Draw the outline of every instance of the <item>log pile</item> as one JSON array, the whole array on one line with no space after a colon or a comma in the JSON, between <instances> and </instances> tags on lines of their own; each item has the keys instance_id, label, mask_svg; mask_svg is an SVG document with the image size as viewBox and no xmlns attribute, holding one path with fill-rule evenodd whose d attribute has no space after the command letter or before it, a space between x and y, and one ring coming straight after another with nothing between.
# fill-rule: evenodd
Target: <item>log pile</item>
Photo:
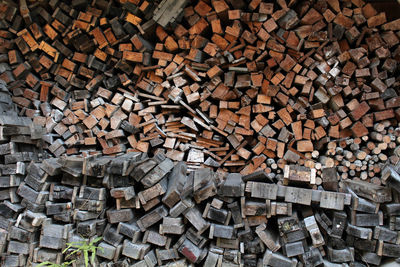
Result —
<instances>
[{"instance_id":1,"label":"log pile","mask_svg":"<svg viewBox=\"0 0 400 267\"><path fill-rule=\"evenodd\" d=\"M60 263L65 260L63 250L68 242L92 240L101 235L95 266L208 266L379 266L387 260L400 258L400 132L399 59L400 19L390 22L370 4L360 0L279 0L273 3L257 0L164 0L160 1L128 0L18 1L5 0L0 3L0 244L1 266L36 266L45 261ZM83 258L78 256L73 266L83 266Z\"/></svg>"},{"instance_id":2,"label":"log pile","mask_svg":"<svg viewBox=\"0 0 400 267\"><path fill-rule=\"evenodd\" d=\"M316 189L317 170L299 165L285 165L283 177L269 175L262 170L246 175L216 171L206 167L191 172L185 162L174 162L161 151L152 157L142 152L132 152L117 156L93 155L86 157L64 155L58 158L51 158L47 152L38 149L46 138L45 129L36 126L30 118L18 116L15 105L10 104L10 96L3 82L0 87L1 158L5 162L1 166L0 240L1 266L9 267L22 266L36 266L43 262L61 263L67 260L62 252L68 242L80 242L103 237L99 243L94 266L133 266L137 267L162 266L274 266L378 266L389 259L400 259L399 223L400 163L400 146L396 147L392 159L386 161L381 178L382 186L359 179L342 179L339 183L336 167L323 168L323 182ZM73 266L84 266L84 259L81 255L76 258Z\"/></svg>"},{"instance_id":3,"label":"log pile","mask_svg":"<svg viewBox=\"0 0 400 267\"><path fill-rule=\"evenodd\" d=\"M84 156L96 154L112 155L134 151L154 154L161 150L173 161L186 161L191 170L206 166L246 175L259 170L282 173L287 162L308 166L316 165L344 165L340 172L343 177L361 176L366 180L378 180L380 171L376 164L389 155L380 138L392 149L400 134L393 131L400 113L398 70L400 19L388 23L384 13L378 13L372 5L361 0L343 1L290 1L280 0L275 3L266 3L259 0L247 1L201 0L197 1L165 0L159 4L144 0L118 1L72 1L71 6L60 0L30 3L5 1L1 4L1 58L0 78L8 84L21 115L32 118L36 125L44 127L51 138L44 145L54 156L80 154ZM344 160L331 152L334 146L343 148L340 142L351 143L352 138L362 147L348 150L355 155L371 150L379 159L360 164L345 150Z\"/></svg>"},{"instance_id":4,"label":"log pile","mask_svg":"<svg viewBox=\"0 0 400 267\"><path fill-rule=\"evenodd\" d=\"M31 118L18 116L15 105L9 104L10 97L4 84L0 84L1 108L0 120L2 136L0 147L4 163L1 167L0 240L1 266L36 266L45 261L60 263L66 260L62 252L68 243L103 238L99 243L94 266L145 266L255 266L378 266L390 259L400 259L399 222L400 194L400 145L394 150L392 160L387 160L382 172L381 185L367 182L360 179L343 179L339 182L336 167L322 169L323 182L316 188L317 170L299 165L285 165L283 178L279 180L261 170L244 176L239 173L215 172L209 168L202 168L191 172L185 162L174 162L161 151L152 157L142 152L132 152L117 156L94 155L86 157L64 155L58 158L51 158L46 152L37 150L46 135L44 128L36 127ZM84 260L82 256L76 258L72 266L84 266Z\"/></svg>"},{"instance_id":5,"label":"log pile","mask_svg":"<svg viewBox=\"0 0 400 267\"><path fill-rule=\"evenodd\" d=\"M174 163L161 152L150 158L143 152L131 152L115 157L94 155L89 157L67 156L36 161L25 158L21 159L13 166L2 167L2 201L0 211L0 250L2 254L2 266L35 266L46 261L60 263L65 260L63 252L67 243L94 239L101 236L95 261L95 266L208 266L274 266L376 266L391 258L400 258L399 223L400 163L386 166L382 180L385 186L377 185L360 180L346 180L338 184L334 177L315 190L310 188L317 174L305 166L291 165L285 169L285 185L278 184L262 171L243 176L238 173L227 173L215 172L208 168L189 171L186 162ZM83 266L84 259L78 256L72 266ZM334 168L327 173L334 176L337 172Z\"/></svg>"}]
</instances>

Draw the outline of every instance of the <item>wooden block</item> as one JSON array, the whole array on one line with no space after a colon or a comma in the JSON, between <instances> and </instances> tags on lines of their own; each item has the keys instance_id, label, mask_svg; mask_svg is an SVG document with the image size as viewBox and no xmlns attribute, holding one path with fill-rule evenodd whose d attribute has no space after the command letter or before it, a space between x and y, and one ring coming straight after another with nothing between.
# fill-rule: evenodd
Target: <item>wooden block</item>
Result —
<instances>
[{"instance_id":1,"label":"wooden block","mask_svg":"<svg viewBox=\"0 0 400 267\"><path fill-rule=\"evenodd\" d=\"M312 142L309 140L299 140L301 141L297 141L297 150L300 152L312 152L314 150Z\"/></svg>"},{"instance_id":2,"label":"wooden block","mask_svg":"<svg viewBox=\"0 0 400 267\"><path fill-rule=\"evenodd\" d=\"M123 58L126 60L136 62L143 62L143 54L141 53L128 51L124 51L123 54Z\"/></svg>"}]
</instances>

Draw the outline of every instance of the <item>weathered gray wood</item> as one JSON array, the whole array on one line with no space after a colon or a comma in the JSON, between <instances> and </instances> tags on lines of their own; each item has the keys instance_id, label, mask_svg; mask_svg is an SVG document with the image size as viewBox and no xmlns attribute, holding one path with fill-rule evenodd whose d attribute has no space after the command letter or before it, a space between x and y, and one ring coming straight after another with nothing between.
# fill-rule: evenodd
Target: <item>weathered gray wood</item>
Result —
<instances>
[{"instance_id":1,"label":"weathered gray wood","mask_svg":"<svg viewBox=\"0 0 400 267\"><path fill-rule=\"evenodd\" d=\"M163 27L165 27L169 24L174 25L188 2L187 0L163 0L158 6L153 15L153 20Z\"/></svg>"},{"instance_id":2,"label":"weathered gray wood","mask_svg":"<svg viewBox=\"0 0 400 267\"><path fill-rule=\"evenodd\" d=\"M155 167L156 167L157 163L156 159L146 159L144 161L134 168L131 174L131 175L136 181L140 181L143 177Z\"/></svg>"},{"instance_id":3,"label":"weathered gray wood","mask_svg":"<svg viewBox=\"0 0 400 267\"><path fill-rule=\"evenodd\" d=\"M236 228L243 227L243 222L239 205L239 203L235 201L235 202L228 204L228 208L230 209L232 216L233 221L234 223L234 227Z\"/></svg>"},{"instance_id":4,"label":"weathered gray wood","mask_svg":"<svg viewBox=\"0 0 400 267\"><path fill-rule=\"evenodd\" d=\"M280 202L266 200L267 208L267 217L269 218L272 216L282 215L286 215L291 216L292 214L292 203Z\"/></svg>"},{"instance_id":5,"label":"weathered gray wood","mask_svg":"<svg viewBox=\"0 0 400 267\"><path fill-rule=\"evenodd\" d=\"M96 251L96 255L100 256L101 257L106 259L111 260L115 257L116 249L117 248L105 242L101 242L98 246L98 248Z\"/></svg>"},{"instance_id":6,"label":"weathered gray wood","mask_svg":"<svg viewBox=\"0 0 400 267\"><path fill-rule=\"evenodd\" d=\"M61 170L66 173L72 175L70 176L79 177L82 175L83 166L83 162L84 162L83 158L73 157L68 157L64 156L59 159L59 163L62 165Z\"/></svg>"},{"instance_id":7,"label":"weathered gray wood","mask_svg":"<svg viewBox=\"0 0 400 267\"><path fill-rule=\"evenodd\" d=\"M289 8L288 12L277 21L278 23L283 29L288 30L294 27L299 23L299 18L298 20L297 14L294 10L290 9Z\"/></svg>"},{"instance_id":8,"label":"weathered gray wood","mask_svg":"<svg viewBox=\"0 0 400 267\"><path fill-rule=\"evenodd\" d=\"M143 259L146 253L149 252L151 247L150 244L147 244L133 243L127 240L125 240L123 244L122 253L122 255L124 255L130 258L134 259L139 260Z\"/></svg>"},{"instance_id":9,"label":"weathered gray wood","mask_svg":"<svg viewBox=\"0 0 400 267\"><path fill-rule=\"evenodd\" d=\"M295 258L291 259L285 256L280 253L276 252L275 253L267 249L263 257L263 266L283 267L294 267L297 265L297 261Z\"/></svg>"},{"instance_id":10,"label":"weathered gray wood","mask_svg":"<svg viewBox=\"0 0 400 267\"><path fill-rule=\"evenodd\" d=\"M114 223L124 222L131 221L134 217L134 215L131 209L123 209L119 210L108 210L107 213L107 218L109 222L113 224Z\"/></svg>"},{"instance_id":11,"label":"weathered gray wood","mask_svg":"<svg viewBox=\"0 0 400 267\"><path fill-rule=\"evenodd\" d=\"M295 165L286 165L284 169L284 184L287 185L291 183L308 183L315 184L316 169L311 169L307 167Z\"/></svg>"},{"instance_id":12,"label":"weathered gray wood","mask_svg":"<svg viewBox=\"0 0 400 267\"><path fill-rule=\"evenodd\" d=\"M334 192L323 191L321 194L320 207L323 208L329 209L342 210L344 209L345 201L345 196L342 194L338 194Z\"/></svg>"},{"instance_id":13,"label":"weathered gray wood","mask_svg":"<svg viewBox=\"0 0 400 267\"><path fill-rule=\"evenodd\" d=\"M386 203L384 204L383 205L383 209L385 213L391 216L400 215L400 203Z\"/></svg>"},{"instance_id":14,"label":"weathered gray wood","mask_svg":"<svg viewBox=\"0 0 400 267\"><path fill-rule=\"evenodd\" d=\"M60 185L51 184L50 189L49 199L50 201L59 200L72 200L73 190L72 188L66 186Z\"/></svg>"},{"instance_id":15,"label":"weathered gray wood","mask_svg":"<svg viewBox=\"0 0 400 267\"><path fill-rule=\"evenodd\" d=\"M193 180L193 197L197 204L204 200L217 194L217 188L215 182L215 174L212 170L203 168L205 169L200 169L195 171L194 173Z\"/></svg>"},{"instance_id":16,"label":"weathered gray wood","mask_svg":"<svg viewBox=\"0 0 400 267\"><path fill-rule=\"evenodd\" d=\"M246 185L246 190L247 192L251 192L251 196L257 198L262 198L267 199L276 200L278 188L278 186L274 184L270 184L257 182L247 182Z\"/></svg>"},{"instance_id":17,"label":"weathered gray wood","mask_svg":"<svg viewBox=\"0 0 400 267\"><path fill-rule=\"evenodd\" d=\"M205 261L203 266L206 267L214 267L216 266L219 259L219 258L218 254L214 253L210 251L209 251L207 255L207 257Z\"/></svg>"},{"instance_id":18,"label":"weathered gray wood","mask_svg":"<svg viewBox=\"0 0 400 267\"><path fill-rule=\"evenodd\" d=\"M207 238L206 238L199 233L194 227L190 227L185 233L185 237L191 241L194 244L200 248L204 247L205 243L207 242Z\"/></svg>"},{"instance_id":19,"label":"weathered gray wood","mask_svg":"<svg viewBox=\"0 0 400 267\"><path fill-rule=\"evenodd\" d=\"M214 223L210 224L209 234L209 238L212 239L215 237L217 238L234 239L236 234L236 231L233 226L222 225L218 224L212 224Z\"/></svg>"},{"instance_id":20,"label":"weathered gray wood","mask_svg":"<svg viewBox=\"0 0 400 267\"><path fill-rule=\"evenodd\" d=\"M159 231L159 233L163 235L164 234L169 234L182 235L185 230L185 226L184 226L182 218L163 217L163 222L164 223L160 224Z\"/></svg>"},{"instance_id":21,"label":"weathered gray wood","mask_svg":"<svg viewBox=\"0 0 400 267\"><path fill-rule=\"evenodd\" d=\"M392 196L390 188L380 186L363 181L357 180L347 180L343 183L348 187L357 195L378 203L389 202L392 200Z\"/></svg>"},{"instance_id":22,"label":"weathered gray wood","mask_svg":"<svg viewBox=\"0 0 400 267\"><path fill-rule=\"evenodd\" d=\"M48 159L44 159L40 167L42 169L51 176L55 176L61 173L61 166L63 166L59 163L57 158L52 158Z\"/></svg>"},{"instance_id":23,"label":"weathered gray wood","mask_svg":"<svg viewBox=\"0 0 400 267\"><path fill-rule=\"evenodd\" d=\"M287 202L305 205L309 205L311 204L312 194L312 190L306 189L297 188L293 187L287 187L286 190L285 197L285 201Z\"/></svg>"},{"instance_id":24,"label":"weathered gray wood","mask_svg":"<svg viewBox=\"0 0 400 267\"><path fill-rule=\"evenodd\" d=\"M365 227L374 226L383 225L383 214L384 213L380 212L376 214L370 214L354 213L356 214L352 215L351 222L353 225Z\"/></svg>"},{"instance_id":25,"label":"weathered gray wood","mask_svg":"<svg viewBox=\"0 0 400 267\"><path fill-rule=\"evenodd\" d=\"M245 216L266 216L267 214L267 206L265 202L257 201L252 201L251 199L245 201L244 204L242 202L242 214Z\"/></svg>"},{"instance_id":26,"label":"weathered gray wood","mask_svg":"<svg viewBox=\"0 0 400 267\"><path fill-rule=\"evenodd\" d=\"M269 230L266 225L267 224L262 224L258 226L257 225L256 231L255 231L258 236L267 247L273 252L274 252L278 251L281 247L279 240L279 236L277 232Z\"/></svg>"},{"instance_id":27,"label":"weathered gray wood","mask_svg":"<svg viewBox=\"0 0 400 267\"><path fill-rule=\"evenodd\" d=\"M334 212L333 217L331 232L331 235L338 238L341 238L344 231L346 227L347 223L347 217L346 213L342 212Z\"/></svg>"},{"instance_id":28,"label":"weathered gray wood","mask_svg":"<svg viewBox=\"0 0 400 267\"><path fill-rule=\"evenodd\" d=\"M188 209L194 206L194 203L189 200L184 199L184 200L178 202L175 206L170 209L170 213L171 217L177 218L175 217L177 217Z\"/></svg>"},{"instance_id":29,"label":"weathered gray wood","mask_svg":"<svg viewBox=\"0 0 400 267\"><path fill-rule=\"evenodd\" d=\"M244 192L244 182L242 181L242 177L243 176L238 173L230 173L226 178L222 184L220 185L219 192L218 192L221 196L232 197L238 197L243 196Z\"/></svg>"},{"instance_id":30,"label":"weathered gray wood","mask_svg":"<svg viewBox=\"0 0 400 267\"><path fill-rule=\"evenodd\" d=\"M346 233L355 237L363 239L371 239L372 237L372 229L355 226L351 224L348 224L346 229Z\"/></svg>"},{"instance_id":31,"label":"weathered gray wood","mask_svg":"<svg viewBox=\"0 0 400 267\"><path fill-rule=\"evenodd\" d=\"M138 196L141 203L143 205L157 197L162 195L166 192L167 188L167 179L165 176L160 182L138 193Z\"/></svg>"},{"instance_id":32,"label":"weathered gray wood","mask_svg":"<svg viewBox=\"0 0 400 267\"><path fill-rule=\"evenodd\" d=\"M180 199L180 193L182 192L184 184L185 184L187 168L186 164L184 162L180 162L175 165L170 174L168 177L168 188L165 194L162 199L162 202L170 208L172 208Z\"/></svg>"},{"instance_id":33,"label":"weathered gray wood","mask_svg":"<svg viewBox=\"0 0 400 267\"><path fill-rule=\"evenodd\" d=\"M61 260L62 256L61 252L58 252L53 250L41 248L35 248L34 251L33 256L33 260L36 262L43 262L47 261L56 263L61 264Z\"/></svg>"},{"instance_id":34,"label":"weathered gray wood","mask_svg":"<svg viewBox=\"0 0 400 267\"><path fill-rule=\"evenodd\" d=\"M245 182L251 181L256 182L267 182L265 181L273 182L273 181L265 172L265 171L260 170L262 171L257 171L250 174L248 174L242 177L242 180Z\"/></svg>"},{"instance_id":35,"label":"weathered gray wood","mask_svg":"<svg viewBox=\"0 0 400 267\"><path fill-rule=\"evenodd\" d=\"M80 189L78 197L83 199L98 200L106 200L107 193L105 188L97 188L85 186L81 186Z\"/></svg>"},{"instance_id":36,"label":"weathered gray wood","mask_svg":"<svg viewBox=\"0 0 400 267\"><path fill-rule=\"evenodd\" d=\"M304 253L303 241L298 241L296 242L290 243L286 243L284 247L284 250L287 256L290 257L296 256Z\"/></svg>"},{"instance_id":37,"label":"weathered gray wood","mask_svg":"<svg viewBox=\"0 0 400 267\"><path fill-rule=\"evenodd\" d=\"M47 201L45 207L46 205L46 214L49 215L53 215L65 213L70 210L72 209L72 204L71 202L63 203L53 203L49 201Z\"/></svg>"},{"instance_id":38,"label":"weathered gray wood","mask_svg":"<svg viewBox=\"0 0 400 267\"><path fill-rule=\"evenodd\" d=\"M184 214L185 218L196 228L199 233L201 233L205 231L210 225L210 223L206 221L202 218L201 214L197 208L195 207L194 207L185 211Z\"/></svg>"},{"instance_id":39,"label":"weathered gray wood","mask_svg":"<svg viewBox=\"0 0 400 267\"><path fill-rule=\"evenodd\" d=\"M16 187L17 186L21 183L21 178L18 176L14 175L10 175L8 176L0 176L0 188ZM46 188L47 187L43 188L46 189Z\"/></svg>"},{"instance_id":40,"label":"weathered gray wood","mask_svg":"<svg viewBox=\"0 0 400 267\"><path fill-rule=\"evenodd\" d=\"M400 257L400 245L396 244L385 243L383 242L379 242L379 246L377 254L381 256L394 257Z\"/></svg>"},{"instance_id":41,"label":"weathered gray wood","mask_svg":"<svg viewBox=\"0 0 400 267\"><path fill-rule=\"evenodd\" d=\"M337 171L335 167L331 167L333 168L323 168L322 171L322 186L323 186L325 190L333 191L337 191L338 189L338 178Z\"/></svg>"},{"instance_id":42,"label":"weathered gray wood","mask_svg":"<svg viewBox=\"0 0 400 267\"><path fill-rule=\"evenodd\" d=\"M30 118L26 117L19 117L4 115L0 115L0 125L17 126L25 126L29 127L31 125L32 121Z\"/></svg>"},{"instance_id":43,"label":"weathered gray wood","mask_svg":"<svg viewBox=\"0 0 400 267\"><path fill-rule=\"evenodd\" d=\"M352 202L351 207L353 210L368 213L377 213L379 209L380 206L379 203L375 203L367 200L363 198L359 197L350 189L348 189L349 192L352 196Z\"/></svg>"},{"instance_id":44,"label":"weathered gray wood","mask_svg":"<svg viewBox=\"0 0 400 267\"><path fill-rule=\"evenodd\" d=\"M26 256L21 254L19 255L9 255L5 256L4 262L4 266L26 266L27 259Z\"/></svg>"},{"instance_id":45,"label":"weathered gray wood","mask_svg":"<svg viewBox=\"0 0 400 267\"><path fill-rule=\"evenodd\" d=\"M91 219L95 219L98 218L101 213L101 212L88 211L76 209L74 209L73 215L73 219L79 221L86 221Z\"/></svg>"},{"instance_id":46,"label":"weathered gray wood","mask_svg":"<svg viewBox=\"0 0 400 267\"><path fill-rule=\"evenodd\" d=\"M36 204L43 204L48 200L49 192L45 191L38 192L34 190L28 186L23 183L22 182L18 189L17 194L21 196L22 198L27 199L27 200Z\"/></svg>"},{"instance_id":47,"label":"weathered gray wood","mask_svg":"<svg viewBox=\"0 0 400 267\"><path fill-rule=\"evenodd\" d=\"M81 210L93 211L98 212L105 210L106 206L106 201L91 200L87 199L75 198L77 199L73 200L74 207Z\"/></svg>"},{"instance_id":48,"label":"weathered gray wood","mask_svg":"<svg viewBox=\"0 0 400 267\"><path fill-rule=\"evenodd\" d=\"M354 248L336 249L334 249L330 247L328 247L328 254L330 261L335 263L335 262L339 263L348 262L353 262L354 260Z\"/></svg>"},{"instance_id":49,"label":"weathered gray wood","mask_svg":"<svg viewBox=\"0 0 400 267\"><path fill-rule=\"evenodd\" d=\"M124 198L125 200L129 200L136 196L135 191L133 186L129 187L112 188L110 191L110 195L114 198Z\"/></svg>"},{"instance_id":50,"label":"weathered gray wood","mask_svg":"<svg viewBox=\"0 0 400 267\"><path fill-rule=\"evenodd\" d=\"M148 252L144 257L145 264L148 266L156 266L157 264L157 257L155 252L153 251L155 250L152 250Z\"/></svg>"},{"instance_id":51,"label":"weathered gray wood","mask_svg":"<svg viewBox=\"0 0 400 267\"><path fill-rule=\"evenodd\" d=\"M305 252L302 256L305 266L319 266L323 264L323 259L320 250L316 248L311 248L310 250Z\"/></svg>"},{"instance_id":52,"label":"weathered gray wood","mask_svg":"<svg viewBox=\"0 0 400 267\"><path fill-rule=\"evenodd\" d=\"M314 216L310 216L305 218L304 217L304 222L305 226L309 233L314 247L319 247L325 244L324 238L323 237L319 229L316 221Z\"/></svg>"},{"instance_id":53,"label":"weathered gray wood","mask_svg":"<svg viewBox=\"0 0 400 267\"><path fill-rule=\"evenodd\" d=\"M78 222L76 228L77 233L85 237L92 237L96 235L97 234L101 234L98 232L103 232L107 224L106 220L104 219L97 219L93 220L90 220L82 222Z\"/></svg>"},{"instance_id":54,"label":"weathered gray wood","mask_svg":"<svg viewBox=\"0 0 400 267\"><path fill-rule=\"evenodd\" d=\"M374 229L373 238L378 240L390 243L397 243L398 241L398 233L387 228L380 226L376 226Z\"/></svg>"},{"instance_id":55,"label":"weathered gray wood","mask_svg":"<svg viewBox=\"0 0 400 267\"><path fill-rule=\"evenodd\" d=\"M140 228L143 233L147 228L156 223L160 220L165 216L167 216L168 212L166 208L164 206L160 206L140 218L137 222L137 223Z\"/></svg>"},{"instance_id":56,"label":"weathered gray wood","mask_svg":"<svg viewBox=\"0 0 400 267\"><path fill-rule=\"evenodd\" d=\"M67 234L72 227L72 225L62 225L48 224L44 224L42 228L42 230L40 238L40 247L48 248L53 249L60 249L64 247L62 246L65 246L67 238Z\"/></svg>"},{"instance_id":57,"label":"weathered gray wood","mask_svg":"<svg viewBox=\"0 0 400 267\"><path fill-rule=\"evenodd\" d=\"M144 234L142 243L149 243L153 244L157 246L164 247L168 248L169 247L168 243L170 243L170 239L163 235L162 235L157 232L151 230L147 230Z\"/></svg>"},{"instance_id":58,"label":"weathered gray wood","mask_svg":"<svg viewBox=\"0 0 400 267\"><path fill-rule=\"evenodd\" d=\"M362 255L363 261L367 262L366 263L375 265L379 266L381 262L381 256L379 256L375 253L368 252L364 252Z\"/></svg>"},{"instance_id":59,"label":"weathered gray wood","mask_svg":"<svg viewBox=\"0 0 400 267\"><path fill-rule=\"evenodd\" d=\"M157 259L158 265L160 265L161 266L164 261L168 261L173 260L171 261L178 260L180 257L177 250L175 249L156 249L156 252L155 252Z\"/></svg>"},{"instance_id":60,"label":"weathered gray wood","mask_svg":"<svg viewBox=\"0 0 400 267\"><path fill-rule=\"evenodd\" d=\"M347 237L346 243L350 246L354 247L355 249L360 251L375 252L377 247L377 240L369 240L354 238L354 240L350 240L353 238L350 236Z\"/></svg>"},{"instance_id":61,"label":"weathered gray wood","mask_svg":"<svg viewBox=\"0 0 400 267\"><path fill-rule=\"evenodd\" d=\"M206 218L213 220L222 224L223 224L226 222L228 215L228 211L224 209L217 209L211 206L210 206L206 215Z\"/></svg>"},{"instance_id":62,"label":"weathered gray wood","mask_svg":"<svg viewBox=\"0 0 400 267\"><path fill-rule=\"evenodd\" d=\"M87 175L98 177L104 177L106 173L106 166L110 161L111 159L107 157L103 157L97 158L93 157L89 157L85 159L83 163L82 174Z\"/></svg>"},{"instance_id":63,"label":"weathered gray wood","mask_svg":"<svg viewBox=\"0 0 400 267\"><path fill-rule=\"evenodd\" d=\"M120 222L117 227L117 233L121 234L128 237L133 241L131 242L135 242L139 239L141 232L141 231L139 227L135 221L132 221L128 222Z\"/></svg>"},{"instance_id":64,"label":"weathered gray wood","mask_svg":"<svg viewBox=\"0 0 400 267\"><path fill-rule=\"evenodd\" d=\"M107 162L108 164L107 172L111 174L125 176L129 175L131 172L135 167L140 159L141 159L142 155L140 152L130 152L117 157L112 159L111 161Z\"/></svg>"},{"instance_id":65,"label":"weathered gray wood","mask_svg":"<svg viewBox=\"0 0 400 267\"><path fill-rule=\"evenodd\" d=\"M385 183L398 192L400 192L400 175L392 166L388 166L381 172L383 173L382 178L383 183Z\"/></svg>"},{"instance_id":66,"label":"weathered gray wood","mask_svg":"<svg viewBox=\"0 0 400 267\"><path fill-rule=\"evenodd\" d=\"M175 246L177 246L177 250L191 262L194 263L201 261L206 255L206 251L199 248L186 238L182 237L184 239L179 240L176 244Z\"/></svg>"},{"instance_id":67,"label":"weathered gray wood","mask_svg":"<svg viewBox=\"0 0 400 267\"><path fill-rule=\"evenodd\" d=\"M29 243L25 243L17 241L11 240L10 240L8 245L7 252L10 253L20 254L27 255L29 254Z\"/></svg>"},{"instance_id":68,"label":"weathered gray wood","mask_svg":"<svg viewBox=\"0 0 400 267\"><path fill-rule=\"evenodd\" d=\"M166 159L160 163L144 176L140 181L144 186L148 188L152 186L162 179L162 178L170 172L174 166L173 161L168 158Z\"/></svg>"}]
</instances>

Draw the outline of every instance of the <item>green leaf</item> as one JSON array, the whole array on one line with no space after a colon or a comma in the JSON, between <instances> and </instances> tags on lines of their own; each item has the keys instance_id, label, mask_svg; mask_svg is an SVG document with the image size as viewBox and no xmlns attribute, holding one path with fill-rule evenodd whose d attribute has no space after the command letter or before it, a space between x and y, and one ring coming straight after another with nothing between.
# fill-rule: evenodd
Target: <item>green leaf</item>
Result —
<instances>
[{"instance_id":1,"label":"green leaf","mask_svg":"<svg viewBox=\"0 0 400 267\"><path fill-rule=\"evenodd\" d=\"M66 267L70 265L77 260L71 260L73 261L65 262L64 262L62 267Z\"/></svg>"},{"instance_id":2,"label":"green leaf","mask_svg":"<svg viewBox=\"0 0 400 267\"><path fill-rule=\"evenodd\" d=\"M37 266L37 267L44 266L52 266L53 264L53 263L46 261L47 262L43 262L38 265Z\"/></svg>"},{"instance_id":3,"label":"green leaf","mask_svg":"<svg viewBox=\"0 0 400 267\"><path fill-rule=\"evenodd\" d=\"M68 248L66 248L62 251L63 255L70 247L66 247Z\"/></svg>"},{"instance_id":4,"label":"green leaf","mask_svg":"<svg viewBox=\"0 0 400 267\"><path fill-rule=\"evenodd\" d=\"M89 253L91 253L90 258L91 264L94 265L94 263L96 255L96 249L100 248L103 252L105 250L94 245L94 244L98 242L104 238L102 237L97 237L90 242L86 241L78 241L67 243L67 248L63 250L63 253L67 252L70 248L71 249L73 250L68 254L66 258L67 258L75 254L82 253L83 253L85 263L85 267L89 267ZM60 267L66 267L64 265ZM59 266L54 266L57 267Z\"/></svg>"},{"instance_id":5,"label":"green leaf","mask_svg":"<svg viewBox=\"0 0 400 267\"><path fill-rule=\"evenodd\" d=\"M67 256L69 257L74 254L80 252L80 250L74 250Z\"/></svg>"},{"instance_id":6,"label":"green leaf","mask_svg":"<svg viewBox=\"0 0 400 267\"><path fill-rule=\"evenodd\" d=\"M68 243L67 244L69 248L73 247L78 248L85 245L85 243L80 241L77 241Z\"/></svg>"},{"instance_id":7,"label":"green leaf","mask_svg":"<svg viewBox=\"0 0 400 267\"><path fill-rule=\"evenodd\" d=\"M85 267L88 267L89 265L89 260L88 251L86 250L85 249L84 253Z\"/></svg>"},{"instance_id":8,"label":"green leaf","mask_svg":"<svg viewBox=\"0 0 400 267\"><path fill-rule=\"evenodd\" d=\"M94 239L91 243L92 244L96 243L104 238L102 237L98 237Z\"/></svg>"},{"instance_id":9,"label":"green leaf","mask_svg":"<svg viewBox=\"0 0 400 267\"><path fill-rule=\"evenodd\" d=\"M91 263L94 267L95 257L96 253L95 248L92 250L91 261Z\"/></svg>"}]
</instances>

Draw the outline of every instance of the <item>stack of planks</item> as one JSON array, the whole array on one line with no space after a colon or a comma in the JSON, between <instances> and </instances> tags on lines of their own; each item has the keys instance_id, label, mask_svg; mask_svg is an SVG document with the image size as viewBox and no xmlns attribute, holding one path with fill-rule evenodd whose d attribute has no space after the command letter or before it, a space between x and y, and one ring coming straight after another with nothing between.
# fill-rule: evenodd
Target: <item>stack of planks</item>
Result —
<instances>
[{"instance_id":1,"label":"stack of planks","mask_svg":"<svg viewBox=\"0 0 400 267\"><path fill-rule=\"evenodd\" d=\"M360 177L379 183L380 168L376 165L390 155L393 146L400 144L399 132L394 130L400 115L400 103L398 74L400 19L388 23L384 13L378 13L372 5L361 0L278 1L270 4L259 0L246 1L242 0L164 0L159 4L145 0L115 1L93 0L74 0L69 3L58 0L32 2L20 1L18 6L12 0L0 3L0 78L7 83L21 114L31 118L37 126L44 127L49 137L43 145L55 156L80 154L84 156L97 154L112 155L128 152L146 152L152 155L162 152L173 161L186 161L190 171L207 166L224 171L238 172L244 175L260 170L282 174L286 163L296 163L307 167L341 165L341 177ZM360 163L364 156L353 156L371 150L379 159ZM335 155L337 147L342 147L345 157ZM358 144L349 149L342 146L351 144L351 140Z\"/></svg>"}]
</instances>

